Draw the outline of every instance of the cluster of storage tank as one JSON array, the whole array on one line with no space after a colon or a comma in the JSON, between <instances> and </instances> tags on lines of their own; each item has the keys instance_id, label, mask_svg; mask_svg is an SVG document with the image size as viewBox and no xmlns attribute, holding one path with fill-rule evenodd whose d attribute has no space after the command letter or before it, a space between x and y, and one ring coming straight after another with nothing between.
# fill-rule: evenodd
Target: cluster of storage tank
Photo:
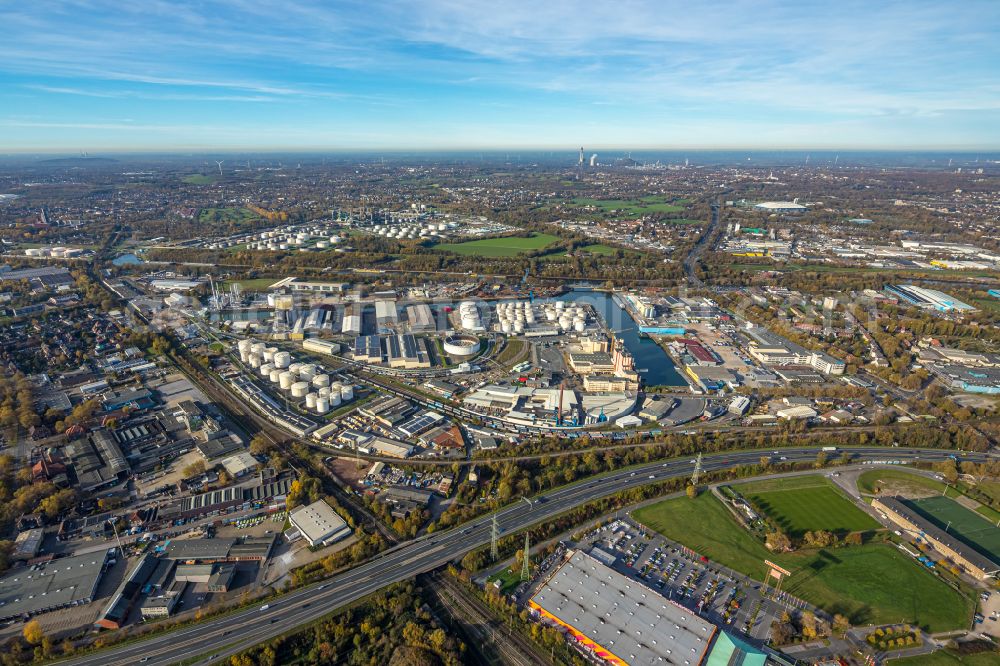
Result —
<instances>
[{"instance_id":1,"label":"cluster of storage tank","mask_svg":"<svg viewBox=\"0 0 1000 666\"><path fill-rule=\"evenodd\" d=\"M371 231L376 235L403 240L410 240L431 237L439 237L444 232L458 228L458 223L416 222L406 222L399 224L379 224L372 227Z\"/></svg>"},{"instance_id":2,"label":"cluster of storage tank","mask_svg":"<svg viewBox=\"0 0 1000 666\"><path fill-rule=\"evenodd\" d=\"M528 329L537 326L557 327L563 332L575 331L580 334L586 330L588 316L584 307L569 305L560 300L553 303L535 304L528 301L501 302L496 306L499 328L504 334L521 335Z\"/></svg>"},{"instance_id":3,"label":"cluster of storage tank","mask_svg":"<svg viewBox=\"0 0 1000 666\"><path fill-rule=\"evenodd\" d=\"M220 240L214 242L205 244L204 248L211 249L225 249L233 247L239 245L239 240Z\"/></svg>"},{"instance_id":4,"label":"cluster of storage tank","mask_svg":"<svg viewBox=\"0 0 1000 666\"><path fill-rule=\"evenodd\" d=\"M475 302L469 301L464 301L459 304L459 312L461 327L467 330L483 330L482 323L479 310Z\"/></svg>"},{"instance_id":5,"label":"cluster of storage tank","mask_svg":"<svg viewBox=\"0 0 1000 666\"><path fill-rule=\"evenodd\" d=\"M264 378L277 385L280 390L288 392L292 398L304 399L306 408L320 414L324 414L334 407L354 399L353 385L348 383L332 382L330 376L315 364L309 363L293 362L290 353L247 339L238 341L237 347L241 360L255 370Z\"/></svg>"},{"instance_id":6,"label":"cluster of storage tank","mask_svg":"<svg viewBox=\"0 0 1000 666\"><path fill-rule=\"evenodd\" d=\"M77 248L70 248L60 246L54 247L27 248L24 251L25 256L34 257L52 256L53 257L74 257L83 254L84 250Z\"/></svg>"},{"instance_id":7,"label":"cluster of storage tank","mask_svg":"<svg viewBox=\"0 0 1000 666\"><path fill-rule=\"evenodd\" d=\"M247 248L253 250L287 250L293 248L298 248L304 251L308 250L305 246L312 240L316 239L315 245L316 249L326 249L341 242L341 237L331 233L323 227L310 227L304 228L290 227L284 229L261 232L258 240L254 240L247 243Z\"/></svg>"}]
</instances>

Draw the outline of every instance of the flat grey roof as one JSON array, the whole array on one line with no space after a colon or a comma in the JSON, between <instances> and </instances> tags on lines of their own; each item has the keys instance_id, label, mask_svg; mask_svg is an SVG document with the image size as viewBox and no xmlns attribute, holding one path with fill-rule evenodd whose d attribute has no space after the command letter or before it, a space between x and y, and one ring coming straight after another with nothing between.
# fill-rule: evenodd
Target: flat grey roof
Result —
<instances>
[{"instance_id":1,"label":"flat grey roof","mask_svg":"<svg viewBox=\"0 0 1000 666\"><path fill-rule=\"evenodd\" d=\"M25 614L34 614L52 610L76 603L87 603L91 601L103 572L107 551L102 551L52 560L42 565L35 571L31 566L13 570L0 579L0 619Z\"/></svg>"},{"instance_id":2,"label":"flat grey roof","mask_svg":"<svg viewBox=\"0 0 1000 666\"><path fill-rule=\"evenodd\" d=\"M706 655L717 628L691 611L675 604L654 590L613 570L582 551L577 550L557 569L531 599L532 604L570 627L625 662L631 664L674 664L678 666L698 666Z\"/></svg>"},{"instance_id":3,"label":"flat grey roof","mask_svg":"<svg viewBox=\"0 0 1000 666\"><path fill-rule=\"evenodd\" d=\"M340 533L348 527L344 519L327 503L323 499L308 505L295 508L289 514L289 519L292 525L299 529L302 534L312 543L324 541Z\"/></svg>"},{"instance_id":4,"label":"flat grey roof","mask_svg":"<svg viewBox=\"0 0 1000 666\"><path fill-rule=\"evenodd\" d=\"M221 559L227 557L232 548L238 541L234 538L202 538L196 539L172 540L165 545L165 550L168 558L181 560L212 559Z\"/></svg>"}]
</instances>

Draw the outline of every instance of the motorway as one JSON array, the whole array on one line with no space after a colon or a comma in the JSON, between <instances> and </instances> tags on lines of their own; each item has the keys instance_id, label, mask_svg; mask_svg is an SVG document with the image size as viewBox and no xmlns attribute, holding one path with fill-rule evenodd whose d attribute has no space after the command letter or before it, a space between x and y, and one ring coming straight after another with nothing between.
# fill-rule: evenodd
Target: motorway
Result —
<instances>
[{"instance_id":1,"label":"motorway","mask_svg":"<svg viewBox=\"0 0 1000 666\"><path fill-rule=\"evenodd\" d=\"M683 268L688 281L692 287L699 288L704 288L704 283L697 275L697 265L701 254L713 236L718 226L720 219L720 204L716 201L711 204L711 217L709 225L705 228L700 236L683 261Z\"/></svg>"},{"instance_id":2,"label":"motorway","mask_svg":"<svg viewBox=\"0 0 1000 666\"><path fill-rule=\"evenodd\" d=\"M217 661L318 619L339 608L389 585L435 569L489 542L492 513L448 531L427 535L392 548L366 563L314 585L297 590L269 601L266 606L256 606L169 632L60 662L82 666L121 666L143 663L165 665L205 657L200 663ZM596 499L623 490L668 479L689 476L693 470L693 459L685 458L645 464L589 479L545 493L542 499L522 499L496 512L502 534L511 534ZM702 470L708 472L759 463L761 455L786 457L789 463L815 460L819 447L779 449L777 454L763 448L704 456ZM951 451L874 447L850 449L854 462L866 460L889 460L934 462L946 459ZM962 460L980 462L992 457L985 454L964 454Z\"/></svg>"}]
</instances>

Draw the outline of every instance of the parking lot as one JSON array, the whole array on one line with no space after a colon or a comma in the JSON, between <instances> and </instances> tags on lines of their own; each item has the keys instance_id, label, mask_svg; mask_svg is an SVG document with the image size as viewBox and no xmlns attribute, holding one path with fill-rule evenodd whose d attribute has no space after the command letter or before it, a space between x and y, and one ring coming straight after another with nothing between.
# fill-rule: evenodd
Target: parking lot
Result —
<instances>
[{"instance_id":1,"label":"parking lot","mask_svg":"<svg viewBox=\"0 0 1000 666\"><path fill-rule=\"evenodd\" d=\"M760 641L767 640L771 624L786 610L805 606L798 600L781 592L775 600L766 597L774 591L760 583L699 556L683 546L651 533L628 520L618 520L588 534L578 545L584 548L595 547L616 557L614 569L644 583L673 601L693 610L720 626L725 626Z\"/></svg>"}]
</instances>

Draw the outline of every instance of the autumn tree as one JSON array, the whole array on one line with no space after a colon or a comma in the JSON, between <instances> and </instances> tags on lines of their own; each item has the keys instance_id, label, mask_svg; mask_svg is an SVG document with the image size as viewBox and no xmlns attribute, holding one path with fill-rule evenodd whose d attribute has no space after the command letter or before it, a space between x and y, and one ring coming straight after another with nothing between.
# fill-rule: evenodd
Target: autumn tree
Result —
<instances>
[{"instance_id":1,"label":"autumn tree","mask_svg":"<svg viewBox=\"0 0 1000 666\"><path fill-rule=\"evenodd\" d=\"M22 631L25 640L32 645L39 645L45 637L45 634L38 619L33 619L25 624Z\"/></svg>"}]
</instances>

